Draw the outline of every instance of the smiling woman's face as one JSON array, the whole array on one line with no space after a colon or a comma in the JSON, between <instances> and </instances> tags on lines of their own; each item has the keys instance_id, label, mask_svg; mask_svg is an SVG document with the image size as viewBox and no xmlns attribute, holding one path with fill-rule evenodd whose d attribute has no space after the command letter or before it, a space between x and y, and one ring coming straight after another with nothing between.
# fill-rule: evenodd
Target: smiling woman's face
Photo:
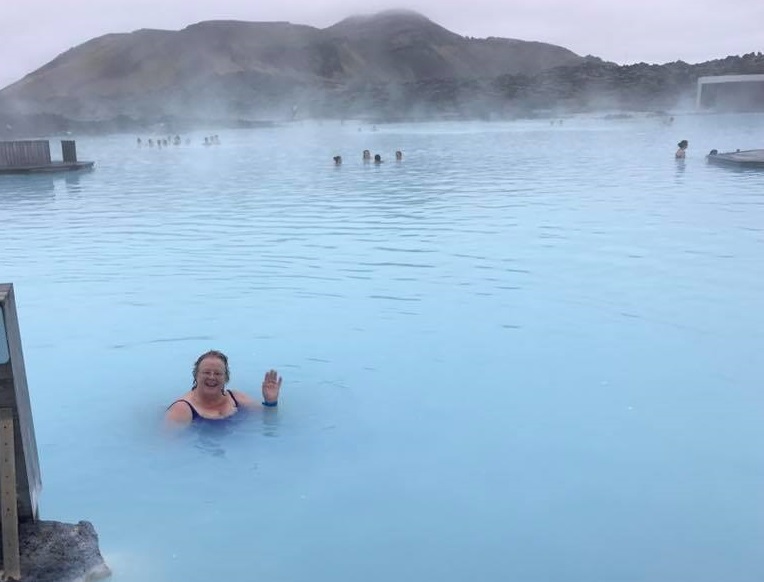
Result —
<instances>
[{"instance_id":1,"label":"smiling woman's face","mask_svg":"<svg viewBox=\"0 0 764 582\"><path fill-rule=\"evenodd\" d=\"M207 356L199 364L195 380L197 388L210 393L223 390L228 380L228 375L225 362L217 356Z\"/></svg>"}]
</instances>

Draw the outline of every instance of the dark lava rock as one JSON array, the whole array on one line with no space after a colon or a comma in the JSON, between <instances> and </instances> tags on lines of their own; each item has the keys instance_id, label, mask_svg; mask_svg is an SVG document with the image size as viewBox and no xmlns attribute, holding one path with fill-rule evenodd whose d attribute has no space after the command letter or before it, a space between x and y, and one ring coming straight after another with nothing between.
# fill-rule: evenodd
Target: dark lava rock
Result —
<instances>
[{"instance_id":1,"label":"dark lava rock","mask_svg":"<svg viewBox=\"0 0 764 582\"><path fill-rule=\"evenodd\" d=\"M104 561L99 549L97 534L91 522L81 521L77 525L53 521L38 521L33 523L20 523L19 528L21 582L90 582L108 577L111 573Z\"/></svg>"}]
</instances>

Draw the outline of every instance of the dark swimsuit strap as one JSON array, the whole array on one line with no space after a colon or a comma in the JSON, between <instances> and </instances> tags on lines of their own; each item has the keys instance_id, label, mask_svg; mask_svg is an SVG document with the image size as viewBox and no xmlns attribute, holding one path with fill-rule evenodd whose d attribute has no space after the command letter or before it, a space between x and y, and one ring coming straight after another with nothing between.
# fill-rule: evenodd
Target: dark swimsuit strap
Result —
<instances>
[{"instance_id":1,"label":"dark swimsuit strap","mask_svg":"<svg viewBox=\"0 0 764 582\"><path fill-rule=\"evenodd\" d=\"M179 399L172 404L168 409L173 405L178 402L182 402L188 405L191 411L192 415L192 421L198 419L203 419L208 420L208 418L200 414L190 402L184 399ZM234 406L237 410L239 408L239 404L231 390L225 390L231 398L234 404Z\"/></svg>"},{"instance_id":2,"label":"dark swimsuit strap","mask_svg":"<svg viewBox=\"0 0 764 582\"><path fill-rule=\"evenodd\" d=\"M198 418L204 418L198 412L192 404L188 401L184 399L180 399L176 401L170 406L172 406L178 402L182 402L186 404L187 404L191 411L192 415L192 421L197 419Z\"/></svg>"}]
</instances>

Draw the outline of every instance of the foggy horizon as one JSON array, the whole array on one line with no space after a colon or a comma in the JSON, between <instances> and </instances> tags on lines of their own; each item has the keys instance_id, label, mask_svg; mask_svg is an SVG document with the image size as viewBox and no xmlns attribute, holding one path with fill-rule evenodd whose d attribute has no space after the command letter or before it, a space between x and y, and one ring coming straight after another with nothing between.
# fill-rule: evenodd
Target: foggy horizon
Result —
<instances>
[{"instance_id":1,"label":"foggy horizon","mask_svg":"<svg viewBox=\"0 0 764 582\"><path fill-rule=\"evenodd\" d=\"M446 6L431 0L412 0L405 7L399 2L384 0L360 3L354 0L321 0L307 4L304 0L288 0L277 3L266 2L254 8L243 0L221 0L213 5L184 6L179 0L112 0L108 12L95 12L86 0L72 0L65 8L48 0L31 0L6 7L0 30L4 42L0 47L0 89L21 79L70 49L105 34L128 33L141 29L179 30L198 22L212 20L233 20L251 22L287 22L323 29L349 17L369 15L386 10L407 10L417 12L437 24L459 35L479 38L498 37L540 42L561 46L583 56L590 55L622 65L642 62L662 64L679 60L696 63L764 50L764 39L759 25L764 19L764 4L756 0L742 0L720 13L716 2L699 0L690 11L680 7L668 9L665 4L649 0L616 6L602 0L590 0L571 7L562 0L541 0L532 6L523 4L508 7L499 0L461 0Z\"/></svg>"}]
</instances>

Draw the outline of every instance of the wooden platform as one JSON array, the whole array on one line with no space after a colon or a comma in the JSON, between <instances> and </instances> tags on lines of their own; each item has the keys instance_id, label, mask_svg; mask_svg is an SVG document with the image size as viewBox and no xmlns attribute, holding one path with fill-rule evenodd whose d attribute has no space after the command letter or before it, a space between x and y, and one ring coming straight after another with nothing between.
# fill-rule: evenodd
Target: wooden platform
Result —
<instances>
[{"instance_id":1,"label":"wooden platform","mask_svg":"<svg viewBox=\"0 0 764 582\"><path fill-rule=\"evenodd\" d=\"M715 153L709 154L706 158L709 163L720 165L725 165L741 167L764 168L764 149L756 149L752 150L739 150L735 152Z\"/></svg>"},{"instance_id":2,"label":"wooden platform","mask_svg":"<svg viewBox=\"0 0 764 582\"><path fill-rule=\"evenodd\" d=\"M0 167L0 174L18 174L41 173L64 172L70 171L87 170L93 169L94 165L93 161L73 162L53 162L43 165L35 165L11 167Z\"/></svg>"},{"instance_id":3,"label":"wooden platform","mask_svg":"<svg viewBox=\"0 0 764 582\"><path fill-rule=\"evenodd\" d=\"M78 161L75 142L71 140L61 140L62 161L55 161L51 159L49 140L21 140L19 141L0 141L0 174L21 174L65 172L92 169L95 162L83 161Z\"/></svg>"}]
</instances>

